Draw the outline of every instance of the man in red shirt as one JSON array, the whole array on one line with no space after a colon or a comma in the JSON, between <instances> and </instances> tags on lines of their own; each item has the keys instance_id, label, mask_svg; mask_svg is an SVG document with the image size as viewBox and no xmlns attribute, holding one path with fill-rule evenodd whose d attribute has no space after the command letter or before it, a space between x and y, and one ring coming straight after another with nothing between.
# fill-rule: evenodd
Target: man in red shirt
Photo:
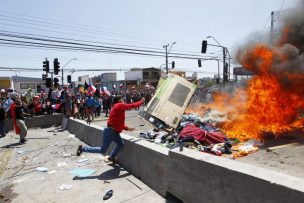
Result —
<instances>
[{"instance_id":1,"label":"man in red shirt","mask_svg":"<svg viewBox=\"0 0 304 203\"><path fill-rule=\"evenodd\" d=\"M88 146L84 147L81 145L78 146L77 153L76 151L77 156L80 156L82 152L95 153L105 153L113 140L116 144L116 145L114 149L108 157L105 157L105 162L111 161L114 162L115 158L119 151L123 146L123 142L121 138L120 134L123 130L132 131L135 129L131 128L125 125L125 111L129 109L136 108L143 104L145 100L144 97L139 101L135 103L131 104L129 104L123 103L121 96L116 96L113 100L113 106L110 112L110 114L109 118L107 122L107 127L104 129L103 134L103 141L101 147L90 147Z\"/></svg>"}]
</instances>

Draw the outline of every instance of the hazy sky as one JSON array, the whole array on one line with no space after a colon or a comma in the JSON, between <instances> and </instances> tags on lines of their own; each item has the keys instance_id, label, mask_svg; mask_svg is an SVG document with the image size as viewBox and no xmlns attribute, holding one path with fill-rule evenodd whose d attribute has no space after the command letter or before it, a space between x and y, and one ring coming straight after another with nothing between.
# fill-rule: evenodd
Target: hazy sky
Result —
<instances>
[{"instance_id":1,"label":"hazy sky","mask_svg":"<svg viewBox=\"0 0 304 203\"><path fill-rule=\"evenodd\" d=\"M65 38L131 46L164 51L163 45L176 42L171 51L200 55L201 43L207 36L211 35L222 45L228 47L232 54L240 44L246 42L248 35L254 36L254 32L268 32L270 28L270 15L271 11L279 12L294 6L299 0L175 0L88 0L84 1L76 0L1 0L0 15L0 31L21 32L31 34ZM20 48L9 47L0 43L0 67L42 68L42 62L46 56L52 62L54 58L58 58L62 66L73 58L78 58L68 64L66 68L98 69L109 68L128 68L137 67L141 68L154 67L158 68L165 63L165 57L137 56L122 54L94 53L88 52ZM176 69L201 72L200 77L212 76L217 73L217 63L214 61L202 63L203 67L198 69L197 60L181 59L169 59L175 61ZM13 75L41 77L42 72L0 72L0 76L9 76ZM222 57L220 48L207 47L207 54ZM75 72L72 77L87 74L96 75L102 72ZM208 39L208 43L217 44L212 39ZM120 71L118 79L123 79L123 75ZM231 66L238 66L238 63Z\"/></svg>"}]
</instances>

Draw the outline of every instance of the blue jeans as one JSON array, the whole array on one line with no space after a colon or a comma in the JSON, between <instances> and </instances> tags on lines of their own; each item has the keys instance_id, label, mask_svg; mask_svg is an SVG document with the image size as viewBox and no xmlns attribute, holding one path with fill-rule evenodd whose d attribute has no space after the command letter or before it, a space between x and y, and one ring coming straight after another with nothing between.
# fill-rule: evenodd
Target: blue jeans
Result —
<instances>
[{"instance_id":1,"label":"blue jeans","mask_svg":"<svg viewBox=\"0 0 304 203\"><path fill-rule=\"evenodd\" d=\"M112 153L111 151L110 158L114 159L117 155L120 150L123 146L124 145L119 133L118 133L111 128L108 127L104 129L103 136L103 140L101 146L102 147L83 147L82 150L83 152L94 153L99 153L104 154L110 145L113 140L116 144L116 145Z\"/></svg>"},{"instance_id":2,"label":"blue jeans","mask_svg":"<svg viewBox=\"0 0 304 203\"><path fill-rule=\"evenodd\" d=\"M3 136L5 135L4 124L5 126L5 121L4 120L0 120L0 135Z\"/></svg>"}]
</instances>

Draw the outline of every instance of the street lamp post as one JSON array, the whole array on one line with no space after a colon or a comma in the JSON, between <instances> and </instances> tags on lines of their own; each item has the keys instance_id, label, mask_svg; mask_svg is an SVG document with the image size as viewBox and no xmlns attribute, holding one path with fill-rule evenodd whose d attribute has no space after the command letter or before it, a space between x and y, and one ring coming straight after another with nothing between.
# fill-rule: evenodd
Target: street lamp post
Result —
<instances>
[{"instance_id":1,"label":"street lamp post","mask_svg":"<svg viewBox=\"0 0 304 203\"><path fill-rule=\"evenodd\" d=\"M168 51L168 48L169 44L163 46L164 49L165 47L166 51L166 75L168 75L168 56L173 45L177 43L175 42L173 42L170 47Z\"/></svg>"},{"instance_id":2,"label":"street lamp post","mask_svg":"<svg viewBox=\"0 0 304 203\"><path fill-rule=\"evenodd\" d=\"M62 66L61 71L62 75L61 79L62 83L62 87L64 84L64 77L63 68L68 65L71 61L76 60L78 59L76 58L72 58L74 59L70 59L66 64Z\"/></svg>"},{"instance_id":3,"label":"street lamp post","mask_svg":"<svg viewBox=\"0 0 304 203\"><path fill-rule=\"evenodd\" d=\"M213 36L207 36L207 38L212 38L219 46L220 47L223 49L223 83L224 85L226 81L225 81L226 79L227 71L225 71L226 63L226 51L228 54L228 63L227 65L229 69L228 73L228 77L230 80L230 54L227 48L227 47L222 46Z\"/></svg>"}]
</instances>

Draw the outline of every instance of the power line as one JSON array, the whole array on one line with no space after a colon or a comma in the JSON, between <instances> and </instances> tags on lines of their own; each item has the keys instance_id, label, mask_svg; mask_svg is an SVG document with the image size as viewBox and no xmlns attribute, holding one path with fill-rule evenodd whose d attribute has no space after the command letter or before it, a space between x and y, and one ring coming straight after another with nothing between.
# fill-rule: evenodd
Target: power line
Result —
<instances>
[{"instance_id":1,"label":"power line","mask_svg":"<svg viewBox=\"0 0 304 203\"><path fill-rule=\"evenodd\" d=\"M35 19L31 19L30 23L28 19L16 17L14 15L14 17L7 15L0 14L0 16L4 17L4 19L8 21L22 23L24 24L24 22L28 24L36 25L45 27L58 28L56 26L58 26L64 27L65 30L69 30L67 28L74 28L70 30L83 32L88 33L93 33L88 30L92 30L93 32L94 33L100 35L100 31L95 29L87 29L83 30L84 25L81 25L81 27L77 26L78 27L73 26L72 27L70 22L67 26L66 24L64 25L60 24L47 21L47 23L45 23L46 21L41 20L37 20L37 18L32 16L22 15L20 16L26 16ZM10 26L21 27L28 29L32 29L39 30L47 32L53 32L65 34L71 34L66 32L58 31L56 29L56 31L38 28L33 28L28 26L24 26L1 23L4 25ZM147 41L151 42L150 38L146 38L140 37L142 38L146 41L149 40ZM121 37L120 36L116 34L113 34L109 36ZM119 41L126 42L118 39L115 39L115 41ZM112 40L114 39L104 38L102 39ZM92 36L84 35L87 37L91 37L92 39ZM136 40L140 39L137 37L136 36ZM153 48L158 50L160 49L158 48ZM140 47L138 46L132 46L135 47ZM37 23L32 23L34 22L39 22ZM55 26L51 26L52 25L57 25ZM80 36L79 33L78 36ZM88 27L90 26L85 26ZM130 38L133 39L135 38Z\"/></svg>"},{"instance_id":2,"label":"power line","mask_svg":"<svg viewBox=\"0 0 304 203\"><path fill-rule=\"evenodd\" d=\"M51 27L55 28L54 26L50 26L50 25L61 26L59 27L64 27L64 29L69 29L71 28L78 31L85 32L92 32L100 34L105 33L109 33L106 35L120 36L122 36L114 32L104 31L102 31L95 28L97 27L92 27L87 25L71 23L72 22L58 21L56 21L61 23L54 23L54 20L48 20L50 19L45 20L41 20L40 16L38 21L37 18L37 17L25 15L16 14L20 16L26 16L31 18L30 20L25 18L16 17L16 16L13 17L9 15L5 15L1 14L0 15L1 16L7 19L7 18L12 19L16 19L20 21L21 19L21 23L28 22L30 21L31 23L29 24L37 25L41 25L44 27ZM132 33L133 34L129 33L120 31L121 34L128 36L127 38L137 38L135 39L141 38L145 40L157 39L154 37L150 37L152 36L146 37L141 37L143 36L138 34ZM86 27L86 29L82 29L85 27ZM37 22L38 23L33 23L33 22ZM72 26L72 25L76 25L77 26Z\"/></svg>"},{"instance_id":3,"label":"power line","mask_svg":"<svg viewBox=\"0 0 304 203\"><path fill-rule=\"evenodd\" d=\"M141 49L134 49L121 47L109 46L96 45L83 43L74 42L61 40L57 40L49 39L52 37L46 38L42 38L34 37L23 35L19 35L11 34L7 32L0 32L0 36L12 38L24 39L28 40L32 40L32 41L18 40L14 40L2 38L0 39L3 43L8 45L27 46L31 45L35 47L59 48L62 49L70 49L86 51L105 52L112 53L116 53L135 54L155 56L163 57L163 52L151 50ZM186 54L173 52L169 57L175 58L192 59L196 59L200 58L209 60L211 58L201 57L201 55ZM50 43L45 43L31 42L33 41L39 41L48 42ZM73 40L76 41L78 40Z\"/></svg>"}]
</instances>

